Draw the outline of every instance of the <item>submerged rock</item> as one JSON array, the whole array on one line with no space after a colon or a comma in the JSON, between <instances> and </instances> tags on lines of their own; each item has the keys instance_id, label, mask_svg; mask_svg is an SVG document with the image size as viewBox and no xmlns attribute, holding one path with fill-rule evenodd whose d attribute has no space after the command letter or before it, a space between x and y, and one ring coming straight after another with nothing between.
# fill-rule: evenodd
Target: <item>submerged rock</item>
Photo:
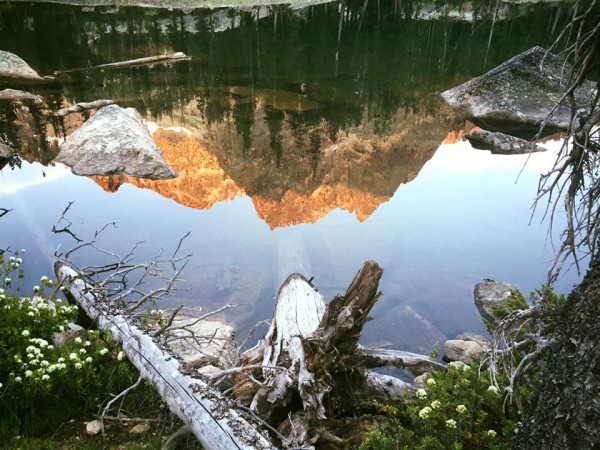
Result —
<instances>
[{"instance_id":1,"label":"submerged rock","mask_svg":"<svg viewBox=\"0 0 600 450\"><path fill-rule=\"evenodd\" d=\"M533 47L486 73L463 84L442 93L443 98L455 109L470 117L475 122L485 128L504 131L511 129L511 134L520 132L534 134L539 130L539 126L547 117L560 99L568 84L571 66L561 57L548 52L540 47ZM561 105L548 121L546 134L567 129L571 120L571 107L568 101L563 101ZM592 96L594 84L586 80L575 92L575 100L578 108L585 108Z\"/></svg>"},{"instance_id":2,"label":"submerged rock","mask_svg":"<svg viewBox=\"0 0 600 450\"><path fill-rule=\"evenodd\" d=\"M22 59L14 54L6 51L0 50L0 77L15 78L37 80L42 80L43 78Z\"/></svg>"},{"instance_id":3,"label":"submerged rock","mask_svg":"<svg viewBox=\"0 0 600 450\"><path fill-rule=\"evenodd\" d=\"M466 134L465 137L475 149L488 150L495 154L507 155L528 153L545 151L544 148L532 142L502 133L498 132L492 132L484 130L476 130Z\"/></svg>"},{"instance_id":4,"label":"submerged rock","mask_svg":"<svg viewBox=\"0 0 600 450\"><path fill-rule=\"evenodd\" d=\"M166 164L159 149L145 126L139 113L133 108L122 108L116 105L110 105L100 110L78 130L73 133L61 146L56 161L70 166L74 174L87 176L124 174L139 178L154 179L169 179L174 178L178 175Z\"/></svg>"}]
</instances>

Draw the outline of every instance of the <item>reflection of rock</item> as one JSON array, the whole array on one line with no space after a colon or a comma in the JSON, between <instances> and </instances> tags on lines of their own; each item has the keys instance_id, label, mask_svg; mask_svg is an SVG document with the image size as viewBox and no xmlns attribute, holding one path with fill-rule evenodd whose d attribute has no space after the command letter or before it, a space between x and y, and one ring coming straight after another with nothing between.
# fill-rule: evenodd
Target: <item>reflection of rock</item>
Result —
<instances>
[{"instance_id":1,"label":"reflection of rock","mask_svg":"<svg viewBox=\"0 0 600 450\"><path fill-rule=\"evenodd\" d=\"M116 105L110 105L100 110L78 130L71 135L61 146L60 153L55 160L71 167L74 174L82 175L102 175L125 174L135 177L151 179L169 179L177 176L165 162L160 151L142 122L141 116L135 109L131 108L124 109Z\"/></svg>"},{"instance_id":2,"label":"reflection of rock","mask_svg":"<svg viewBox=\"0 0 600 450\"><path fill-rule=\"evenodd\" d=\"M489 150L494 154L501 154L505 155L518 154L546 151L543 147L523 139L497 132L491 132L479 129L463 135L471 144L474 148L484 150Z\"/></svg>"},{"instance_id":3,"label":"reflection of rock","mask_svg":"<svg viewBox=\"0 0 600 450\"><path fill-rule=\"evenodd\" d=\"M42 77L23 60L15 54L6 51L0 50L0 77L14 78L38 80L42 80Z\"/></svg>"},{"instance_id":4,"label":"reflection of rock","mask_svg":"<svg viewBox=\"0 0 600 450\"><path fill-rule=\"evenodd\" d=\"M13 153L13 149L4 143L4 142L1 137L0 140L0 162L4 159L9 159Z\"/></svg>"},{"instance_id":5,"label":"reflection of rock","mask_svg":"<svg viewBox=\"0 0 600 450\"><path fill-rule=\"evenodd\" d=\"M514 57L492 70L459 86L442 93L443 98L454 108L463 112L479 122L483 128L506 131L511 130L510 134L517 132L537 132L540 123L544 121L552 109L558 102L566 87L568 80L569 67L563 58L546 52L543 48L535 47ZM571 118L571 106L565 100L549 120L547 133L568 128ZM592 96L593 85L590 81L585 83L574 92L577 105L584 107Z\"/></svg>"},{"instance_id":6,"label":"reflection of rock","mask_svg":"<svg viewBox=\"0 0 600 450\"><path fill-rule=\"evenodd\" d=\"M126 176L94 177L95 181L108 191L113 192L117 190L122 183L130 183L140 188L150 189L165 197L170 198L185 206L197 209L208 209L218 202L232 199L244 193L222 170L216 158L212 155L192 136L172 131L159 130L152 135L158 147L162 150L165 161L180 174L177 179L157 181L138 179Z\"/></svg>"},{"instance_id":7,"label":"reflection of rock","mask_svg":"<svg viewBox=\"0 0 600 450\"><path fill-rule=\"evenodd\" d=\"M0 130L5 138L5 143L14 149L20 158L29 162L38 162L46 164L53 160L58 151L58 146L55 141L48 141L45 126L49 113L44 102L38 102L36 98L31 99L22 97L22 99L13 99L5 101L0 101Z\"/></svg>"}]
</instances>

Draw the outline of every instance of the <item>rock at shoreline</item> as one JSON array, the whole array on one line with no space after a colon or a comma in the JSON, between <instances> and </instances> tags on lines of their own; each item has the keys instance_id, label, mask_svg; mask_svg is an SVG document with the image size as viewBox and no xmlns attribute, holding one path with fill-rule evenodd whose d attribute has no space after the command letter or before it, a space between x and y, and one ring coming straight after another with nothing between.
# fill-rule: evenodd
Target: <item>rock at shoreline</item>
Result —
<instances>
[{"instance_id":1,"label":"rock at shoreline","mask_svg":"<svg viewBox=\"0 0 600 450\"><path fill-rule=\"evenodd\" d=\"M209 372L215 368L226 369L236 365L238 358L238 353L235 341L235 329L225 322L214 320L200 320L194 317L184 316L176 316L173 322L173 327L167 331L169 344L172 353L182 360L187 366Z\"/></svg>"},{"instance_id":2,"label":"rock at shoreline","mask_svg":"<svg viewBox=\"0 0 600 450\"><path fill-rule=\"evenodd\" d=\"M0 77L25 79L36 80L43 80L43 78L22 59L14 54L6 51L0 50Z\"/></svg>"},{"instance_id":3,"label":"rock at shoreline","mask_svg":"<svg viewBox=\"0 0 600 450\"><path fill-rule=\"evenodd\" d=\"M0 91L0 100L10 101L12 102L17 101L30 100L39 103L43 103L43 98L39 96L26 91L24 91L7 88Z\"/></svg>"},{"instance_id":4,"label":"rock at shoreline","mask_svg":"<svg viewBox=\"0 0 600 450\"><path fill-rule=\"evenodd\" d=\"M469 365L476 361L481 359L484 355L491 347L491 343L481 335L469 334L458 335L456 339L446 341L444 347L444 361L459 361Z\"/></svg>"},{"instance_id":5,"label":"rock at shoreline","mask_svg":"<svg viewBox=\"0 0 600 450\"><path fill-rule=\"evenodd\" d=\"M507 131L512 128L511 135L515 131L534 134L539 130L539 126L547 117L559 101L569 82L570 66L562 57L553 54L540 47L533 47L486 73L463 84L442 93L443 98L455 109L470 117L472 121L487 129ZM549 120L545 134L568 129L571 119L571 106L566 99ZM593 94L594 84L586 80L575 92L576 105L580 108L585 108Z\"/></svg>"},{"instance_id":6,"label":"rock at shoreline","mask_svg":"<svg viewBox=\"0 0 600 450\"><path fill-rule=\"evenodd\" d=\"M168 166L162 157L162 153L143 124L140 114L133 108L122 108L116 105L111 105L101 109L78 130L73 133L61 146L56 161L70 166L76 175L97 176L123 174L146 179L172 179L178 175Z\"/></svg>"},{"instance_id":7,"label":"rock at shoreline","mask_svg":"<svg viewBox=\"0 0 600 450\"><path fill-rule=\"evenodd\" d=\"M502 133L498 132L492 132L484 130L476 130L468 133L464 136L475 149L488 150L493 154L510 155L545 151L544 148L532 142Z\"/></svg>"},{"instance_id":8,"label":"rock at shoreline","mask_svg":"<svg viewBox=\"0 0 600 450\"><path fill-rule=\"evenodd\" d=\"M485 321L491 324L496 325L499 321L513 310L518 309L524 309L528 307L527 303L520 292L515 288L507 283L490 280L485 281L477 284L474 289L474 302L480 314Z\"/></svg>"}]
</instances>

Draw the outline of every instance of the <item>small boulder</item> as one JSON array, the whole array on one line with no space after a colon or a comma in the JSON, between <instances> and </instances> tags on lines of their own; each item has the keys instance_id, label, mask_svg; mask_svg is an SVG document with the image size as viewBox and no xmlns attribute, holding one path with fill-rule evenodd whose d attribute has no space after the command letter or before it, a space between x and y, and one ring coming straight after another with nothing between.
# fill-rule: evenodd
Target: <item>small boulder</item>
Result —
<instances>
[{"instance_id":1,"label":"small boulder","mask_svg":"<svg viewBox=\"0 0 600 450\"><path fill-rule=\"evenodd\" d=\"M477 342L473 341L458 339L446 341L444 347L444 361L460 361L468 365L482 358L485 353L485 349Z\"/></svg>"},{"instance_id":2,"label":"small boulder","mask_svg":"<svg viewBox=\"0 0 600 450\"><path fill-rule=\"evenodd\" d=\"M457 336L456 339L459 340L476 342L486 351L491 349L491 344L489 340L483 336L478 334L468 333L464 333Z\"/></svg>"},{"instance_id":3,"label":"small boulder","mask_svg":"<svg viewBox=\"0 0 600 450\"><path fill-rule=\"evenodd\" d=\"M172 329L167 330L169 346L172 352L188 366L192 368L198 368L208 365L214 366L222 370L235 366L238 360L238 353L235 341L235 331L233 327L225 322L214 320L200 320L194 317L184 316L177 316L173 322Z\"/></svg>"},{"instance_id":4,"label":"small boulder","mask_svg":"<svg viewBox=\"0 0 600 450\"><path fill-rule=\"evenodd\" d=\"M475 149L488 150L493 154L507 155L520 154L545 151L544 148L532 142L502 133L498 132L492 132L479 129L466 134L464 136Z\"/></svg>"},{"instance_id":5,"label":"small boulder","mask_svg":"<svg viewBox=\"0 0 600 450\"><path fill-rule=\"evenodd\" d=\"M117 105L110 105L101 109L79 129L72 134L61 146L56 161L70 166L74 174L89 176L99 176L123 174L135 177L155 180L176 178L177 174L166 164L159 149L145 126L139 113L134 108L122 108Z\"/></svg>"},{"instance_id":6,"label":"small boulder","mask_svg":"<svg viewBox=\"0 0 600 450\"><path fill-rule=\"evenodd\" d=\"M145 422L147 423L140 423L133 426L129 432L131 434L142 434L148 432L151 428L149 423Z\"/></svg>"},{"instance_id":7,"label":"small boulder","mask_svg":"<svg viewBox=\"0 0 600 450\"><path fill-rule=\"evenodd\" d=\"M490 280L485 281L477 284L474 288L474 302L480 314L484 320L490 324L495 325L504 317L514 310L519 309L526 309L528 305L521 293L515 288L507 283Z\"/></svg>"},{"instance_id":8,"label":"small boulder","mask_svg":"<svg viewBox=\"0 0 600 450\"><path fill-rule=\"evenodd\" d=\"M73 341L78 337L85 338L86 334L86 330L78 324L70 323L67 328L63 331L55 334L53 340L54 346L58 348L63 346L67 343Z\"/></svg>"},{"instance_id":9,"label":"small boulder","mask_svg":"<svg viewBox=\"0 0 600 450\"><path fill-rule=\"evenodd\" d=\"M536 46L510 59L492 70L463 84L442 93L443 97L451 107L468 116L476 123L481 124L484 128L504 131L512 129L511 135L517 130L524 134L534 135L539 129L539 124L543 122L560 99L566 88L571 67L565 59ZM567 130L571 121L571 105L566 99L548 121L546 133ZM575 92L575 102L578 108L588 108L589 99L593 97L594 86L593 82L585 81Z\"/></svg>"},{"instance_id":10,"label":"small boulder","mask_svg":"<svg viewBox=\"0 0 600 450\"><path fill-rule=\"evenodd\" d=\"M0 50L0 77L14 78L36 80L42 80L43 78L22 59L14 54L6 51Z\"/></svg>"},{"instance_id":11,"label":"small boulder","mask_svg":"<svg viewBox=\"0 0 600 450\"><path fill-rule=\"evenodd\" d=\"M90 435L96 435L100 432L102 431L103 427L102 421L100 420L92 420L94 421L87 422L86 425L86 433Z\"/></svg>"},{"instance_id":12,"label":"small boulder","mask_svg":"<svg viewBox=\"0 0 600 450\"><path fill-rule=\"evenodd\" d=\"M17 90L8 88L0 91L0 100L12 102L21 101L32 101L38 103L43 103L44 101L42 97L38 95L25 91Z\"/></svg>"}]
</instances>

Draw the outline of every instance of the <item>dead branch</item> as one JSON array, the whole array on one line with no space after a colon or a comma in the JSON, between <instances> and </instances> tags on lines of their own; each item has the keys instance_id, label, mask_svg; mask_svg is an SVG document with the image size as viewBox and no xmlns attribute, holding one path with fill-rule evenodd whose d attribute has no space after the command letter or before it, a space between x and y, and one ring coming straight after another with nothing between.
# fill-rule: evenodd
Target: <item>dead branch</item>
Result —
<instances>
[{"instance_id":1,"label":"dead branch","mask_svg":"<svg viewBox=\"0 0 600 450\"><path fill-rule=\"evenodd\" d=\"M146 65L161 64L191 60L191 58L182 52L175 52L175 53L159 55L158 56L146 57L130 60L104 64L88 67L62 71L58 71L54 72L54 75L58 75L67 74L75 72L92 70L97 69L105 69L116 68L133 67Z\"/></svg>"},{"instance_id":2,"label":"dead branch","mask_svg":"<svg viewBox=\"0 0 600 450\"><path fill-rule=\"evenodd\" d=\"M140 373L140 375L135 383L124 390L107 403L101 415L101 419L104 420L104 418L107 414L110 409L115 402L125 397L132 391L138 388L143 380L143 377ZM121 414L116 414L119 415Z\"/></svg>"},{"instance_id":3,"label":"dead branch","mask_svg":"<svg viewBox=\"0 0 600 450\"><path fill-rule=\"evenodd\" d=\"M106 106L110 105L114 103L112 100L102 99L89 102L80 102L72 106L63 108L58 110L59 111L54 112L54 116L60 117L64 117L70 114L74 113L78 113L89 110L94 109L99 109Z\"/></svg>"}]
</instances>

